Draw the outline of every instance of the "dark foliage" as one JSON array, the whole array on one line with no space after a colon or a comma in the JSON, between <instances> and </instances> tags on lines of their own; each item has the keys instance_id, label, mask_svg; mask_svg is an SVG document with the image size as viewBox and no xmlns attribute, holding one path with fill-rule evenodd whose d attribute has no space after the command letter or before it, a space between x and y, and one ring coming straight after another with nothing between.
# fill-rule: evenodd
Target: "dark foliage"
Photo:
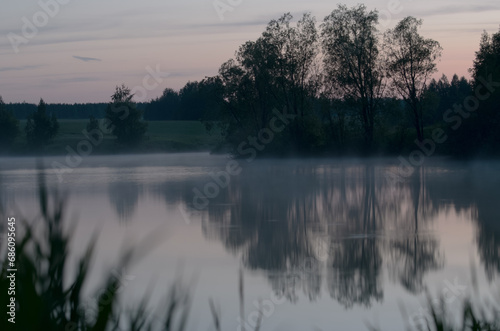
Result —
<instances>
[{"instance_id":1,"label":"dark foliage","mask_svg":"<svg viewBox=\"0 0 500 331\"><path fill-rule=\"evenodd\" d=\"M14 117L12 113L6 109L5 105L1 96L0 97L0 153L10 147L19 133L19 121Z\"/></svg>"},{"instance_id":2,"label":"dark foliage","mask_svg":"<svg viewBox=\"0 0 500 331\"><path fill-rule=\"evenodd\" d=\"M59 129L59 125L56 116L53 114L49 116L46 109L47 107L46 103L41 99L36 111L29 115L27 119L27 123L25 128L28 145L34 148L40 148L47 144L49 141L55 137Z\"/></svg>"},{"instance_id":3,"label":"dark foliage","mask_svg":"<svg viewBox=\"0 0 500 331\"><path fill-rule=\"evenodd\" d=\"M136 145L141 142L147 129L147 123L142 120L142 111L138 110L135 103L132 100L133 96L125 85L117 86L115 92L111 97L112 101L108 106L106 110L106 118L113 135L115 135L118 143L125 145Z\"/></svg>"}]
</instances>

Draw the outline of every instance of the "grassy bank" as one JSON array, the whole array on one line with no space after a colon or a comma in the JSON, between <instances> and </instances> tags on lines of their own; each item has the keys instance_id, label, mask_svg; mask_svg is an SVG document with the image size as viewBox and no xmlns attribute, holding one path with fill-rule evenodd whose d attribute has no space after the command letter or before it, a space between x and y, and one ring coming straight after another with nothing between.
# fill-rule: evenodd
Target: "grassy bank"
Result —
<instances>
[{"instance_id":1,"label":"grassy bank","mask_svg":"<svg viewBox=\"0 0 500 331\"><path fill-rule=\"evenodd\" d=\"M109 154L129 152L173 152L196 151L207 151L213 149L219 142L221 138L219 134L209 134L202 123L198 121L150 121L148 127L144 141L138 146L133 148L116 145L114 136L107 133L99 144L93 146L93 153L98 154ZM53 141L45 147L44 152L48 154L60 154L62 155L67 153L66 147L68 146L75 150L80 142L87 139L82 132L85 130L88 120L59 120L59 132ZM25 131L26 119L20 122L20 128L21 132L17 138L12 149L12 154L31 154L32 152L27 148Z\"/></svg>"}]
</instances>

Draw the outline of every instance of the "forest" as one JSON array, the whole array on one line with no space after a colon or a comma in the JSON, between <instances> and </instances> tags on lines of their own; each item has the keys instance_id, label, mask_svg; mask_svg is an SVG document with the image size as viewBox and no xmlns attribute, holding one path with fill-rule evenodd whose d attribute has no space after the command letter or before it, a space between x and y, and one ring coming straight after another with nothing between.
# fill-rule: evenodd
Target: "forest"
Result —
<instances>
[{"instance_id":1,"label":"forest","mask_svg":"<svg viewBox=\"0 0 500 331\"><path fill-rule=\"evenodd\" d=\"M247 152L246 144L254 147L259 155L287 156L296 155L389 155L419 150L427 156L434 153L459 157L490 157L499 155L500 127L500 31L491 35L485 32L478 39L479 47L469 70L471 78L439 76L438 69L442 49L438 41L426 38L419 32L424 21L410 16L403 19L393 28L383 31L378 30L379 13L360 5L350 8L340 5L319 24L311 14L305 13L297 22L289 12L271 21L257 40L243 43L232 58L221 65L217 75L188 83L178 91L166 88L161 96L146 103L134 103L132 94L119 101L121 106L129 107L135 122L184 120L203 122L207 130L220 130L223 138L219 148L240 156ZM147 131L147 124L124 124L112 114L117 102L113 97L110 103L68 104L44 104L46 116L61 119L106 119L116 126L127 125L123 132L137 137L132 141L135 145ZM33 116L40 106L24 103L5 103L0 99L0 144L4 150L21 131L19 121ZM286 116L290 119L282 126L276 126L276 116ZM117 87L117 91L131 92L124 85Z\"/></svg>"}]
</instances>

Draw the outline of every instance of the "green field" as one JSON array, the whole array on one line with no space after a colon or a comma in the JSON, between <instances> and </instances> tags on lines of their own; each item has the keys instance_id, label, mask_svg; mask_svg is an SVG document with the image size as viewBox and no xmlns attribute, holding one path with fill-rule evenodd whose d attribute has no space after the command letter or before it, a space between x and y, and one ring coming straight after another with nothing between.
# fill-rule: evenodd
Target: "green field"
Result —
<instances>
[{"instance_id":1,"label":"green field","mask_svg":"<svg viewBox=\"0 0 500 331\"><path fill-rule=\"evenodd\" d=\"M93 146L93 153L101 154L135 152L172 152L195 151L207 151L212 149L220 143L221 137L219 132L208 133L201 121L152 121L148 123L148 128L144 140L140 145L133 148L118 145L113 135L105 135L103 140L98 144ZM59 131L57 135L49 145L47 145L44 151L49 154L66 154L68 146L75 150L81 141L87 140L83 133L89 120L59 120ZM20 122L20 133L15 143L13 150L15 154L29 152L26 143L25 131L26 119Z\"/></svg>"}]
</instances>

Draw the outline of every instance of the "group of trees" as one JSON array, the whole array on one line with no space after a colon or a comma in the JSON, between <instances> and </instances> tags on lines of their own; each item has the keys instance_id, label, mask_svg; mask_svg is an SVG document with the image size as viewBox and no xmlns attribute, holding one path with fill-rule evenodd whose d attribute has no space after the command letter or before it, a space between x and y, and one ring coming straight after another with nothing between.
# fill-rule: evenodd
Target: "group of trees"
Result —
<instances>
[{"instance_id":1,"label":"group of trees","mask_svg":"<svg viewBox=\"0 0 500 331\"><path fill-rule=\"evenodd\" d=\"M256 147L260 152L273 154L306 153L399 153L417 148L416 144L430 138L432 129L439 128L446 132L447 141L439 146L441 153L458 155L487 154L498 153L500 130L498 89L493 90L500 78L500 32L490 36L484 34L471 71L472 80L454 75L450 80L444 75L438 80L432 78L436 72L442 49L437 41L423 37L419 31L423 22L413 17L405 17L393 28L383 32L378 30L378 14L376 10L369 11L363 4L350 8L340 4L319 26L310 14L304 14L294 25L292 15L288 14L271 21L258 39L242 44L233 58L221 65L218 75L196 82L190 82L178 92L167 88L163 94L145 107L145 120L201 119L207 123L207 128L219 126L225 136L225 141L235 154L242 154L238 147L249 137L258 137L262 130L267 128L277 111L293 119L284 130L275 133L264 149L256 143ZM463 125L457 130L457 107L473 97L476 90L485 84L484 80L490 81L487 101L481 100L477 111L463 114Z\"/></svg>"},{"instance_id":2,"label":"group of trees","mask_svg":"<svg viewBox=\"0 0 500 331\"><path fill-rule=\"evenodd\" d=\"M472 68L470 81L455 75L450 82L444 74L439 80L432 79L442 50L437 41L425 38L418 32L423 22L413 17L406 17L393 28L383 32L378 31L378 12L361 5L349 8L340 4L318 27L313 16L305 13L294 25L292 15L288 13L270 22L259 39L242 44L233 58L222 64L216 76L188 83L179 91L167 88L160 97L145 104L135 104L129 89L124 86L118 87L109 104L96 104L88 109L72 107L71 116L86 114L85 118L106 117L111 124L113 133L119 143L132 144L140 142L146 130L145 120L203 120L208 129L218 126L225 138L225 142L235 154L241 154L241 144L248 139L262 153L280 154L301 153L328 153L332 154L353 153L398 153L416 148L414 142L422 143L433 128L444 130L449 138L440 148L442 153L459 154L478 152L478 143L482 147L481 152L486 154L497 153L500 140L500 113L498 109L500 94L500 32L491 36L484 34ZM28 109L27 104L5 105L1 102L0 125L10 126L12 131L3 133L11 138L18 129L7 108L12 106L17 117ZM288 117L285 127L270 135L268 128L276 116ZM53 118L56 111L71 105L48 105L43 104L29 114L45 113L50 106ZM480 89L484 98L474 99ZM478 105L474 107L463 103L476 101ZM475 110L465 112L459 107L463 104L465 108ZM47 131L47 136L53 136L54 128ZM55 118L41 121L56 123ZM258 137L254 144L248 137ZM268 136L260 139L263 131ZM259 142L265 141L265 150Z\"/></svg>"},{"instance_id":3,"label":"group of trees","mask_svg":"<svg viewBox=\"0 0 500 331\"><path fill-rule=\"evenodd\" d=\"M377 31L378 15L376 10L369 11L363 4L350 8L340 4L322 23L318 30L314 17L306 13L294 26L290 13L270 22L259 39L244 43L236 53L235 57L222 65L217 76L210 79L221 85L223 93L218 119L235 154L241 154L240 143L250 136L258 137L260 132L268 126L277 109L293 116L294 120L267 145L265 150L255 147L263 153L346 153L396 153L417 148L418 144L431 136L430 131L437 128L446 132L447 141L439 146L443 153L459 155L481 153L490 155L499 152L498 145L500 141L499 83L500 79L500 32L490 36L485 32L471 72L472 81L454 76L451 83L445 75L439 80L433 79L443 49L437 41L423 37L419 31L423 21L412 17L403 18L394 28L383 32ZM458 115L463 116L464 125L457 131ZM476 99L477 89L485 89L483 98ZM462 103L467 112L457 110Z\"/></svg>"},{"instance_id":4,"label":"group of trees","mask_svg":"<svg viewBox=\"0 0 500 331\"><path fill-rule=\"evenodd\" d=\"M459 101L462 106L466 109L465 115L461 115L460 129L452 135L454 152L470 156L479 153L486 155L500 155L500 43L500 31L490 36L485 32L481 38L480 47L470 71L472 75L471 92L468 97ZM452 123L457 127L459 123Z\"/></svg>"},{"instance_id":5,"label":"group of trees","mask_svg":"<svg viewBox=\"0 0 500 331\"><path fill-rule=\"evenodd\" d=\"M43 146L55 137L59 129L59 124L54 114L53 113L50 117L46 109L46 103L41 99L39 104L35 111L28 116L25 128L26 140L28 144L31 148L37 149ZM20 131L19 124L19 120L15 117L11 111L7 110L0 95L0 145L1 151L5 151L9 149L14 142Z\"/></svg>"},{"instance_id":6,"label":"group of trees","mask_svg":"<svg viewBox=\"0 0 500 331\"><path fill-rule=\"evenodd\" d=\"M152 100L145 106L144 115L144 119L149 121L164 120L217 120L216 116L220 111L222 92L221 85L210 79L206 79L199 82L189 82L178 92L170 88L165 89L162 96Z\"/></svg>"},{"instance_id":7,"label":"group of trees","mask_svg":"<svg viewBox=\"0 0 500 331\"><path fill-rule=\"evenodd\" d=\"M89 134L95 133L95 130L99 130L99 134L110 132L115 136L118 143L129 146L135 145L142 141L147 128L147 123L142 120L143 113L132 100L133 96L129 88L124 85L116 87L115 93L111 97L111 102L107 104L105 115L106 122L102 125L92 114L90 117L86 129ZM47 112L47 105L42 98L34 112L28 114L25 129L27 146L33 150L42 150L57 134L59 130L59 123L55 114ZM20 131L19 126L19 121L11 111L7 110L0 95L0 145L1 151L7 151L13 144Z\"/></svg>"},{"instance_id":8,"label":"group of trees","mask_svg":"<svg viewBox=\"0 0 500 331\"><path fill-rule=\"evenodd\" d=\"M276 146L270 150L302 152L332 149L333 145L346 147L346 131L360 131L355 147L359 153L374 151L374 135L385 111L392 107L411 115L411 122L419 141L424 140L424 95L431 77L436 71L436 63L442 52L438 42L421 36L418 30L423 22L412 17L407 17L382 35L377 31L378 15L377 10L369 11L363 4L350 8L340 5L325 18L318 31L314 17L306 13L293 27L291 14L284 14L280 19L271 21L260 38L243 44L232 59L222 65L217 76L223 87L221 117L229 142L233 146L249 135L254 135L267 126L275 108L296 116L295 120L281 134L283 139L274 139L273 144L288 144ZM397 103L402 99L406 104Z\"/></svg>"}]
</instances>

